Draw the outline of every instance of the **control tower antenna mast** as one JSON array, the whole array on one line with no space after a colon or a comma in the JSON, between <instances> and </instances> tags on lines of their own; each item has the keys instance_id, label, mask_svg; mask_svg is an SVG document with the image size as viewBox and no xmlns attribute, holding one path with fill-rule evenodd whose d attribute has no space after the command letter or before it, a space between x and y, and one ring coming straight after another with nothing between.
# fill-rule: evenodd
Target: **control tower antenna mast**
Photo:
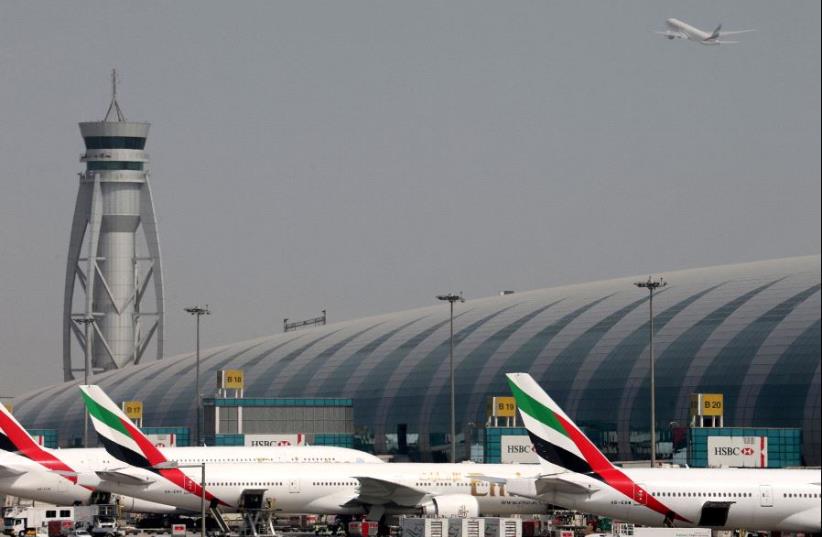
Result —
<instances>
[{"instance_id":1,"label":"control tower antenna mast","mask_svg":"<svg viewBox=\"0 0 822 537\"><path fill-rule=\"evenodd\" d=\"M127 121L117 101L117 89L118 77L116 69L112 69L111 75L112 93L112 98L107 112L103 121L110 122L114 121L121 122L125 122Z\"/></svg>"},{"instance_id":2,"label":"control tower antenna mast","mask_svg":"<svg viewBox=\"0 0 822 537\"><path fill-rule=\"evenodd\" d=\"M73 380L75 372L92 373L119 368L140 362L152 342L156 342L157 359L163 358L164 291L157 222L149 179L148 155L144 150L149 128L149 123L127 121L117 101L118 72L111 70L111 102L103 121L85 122L79 124L86 149L80 160L87 168L79 174L79 185L71 230L66 272L62 328L64 379ZM73 368L72 348L84 350L84 368ZM150 301L153 307L143 308Z\"/></svg>"}]
</instances>

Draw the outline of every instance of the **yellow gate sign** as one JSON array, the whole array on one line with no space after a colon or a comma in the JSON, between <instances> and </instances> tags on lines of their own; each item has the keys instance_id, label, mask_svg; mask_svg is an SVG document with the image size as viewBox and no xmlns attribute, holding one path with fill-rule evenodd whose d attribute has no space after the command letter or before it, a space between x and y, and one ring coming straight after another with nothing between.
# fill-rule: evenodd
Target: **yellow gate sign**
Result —
<instances>
[{"instance_id":1,"label":"yellow gate sign","mask_svg":"<svg viewBox=\"0 0 822 537\"><path fill-rule=\"evenodd\" d=\"M690 403L690 412L691 416L724 416L724 397L722 393L717 394L699 393L697 394L691 394Z\"/></svg>"},{"instance_id":2,"label":"yellow gate sign","mask_svg":"<svg viewBox=\"0 0 822 537\"><path fill-rule=\"evenodd\" d=\"M503 397L494 397L490 398L490 403L488 411L489 416L494 417L515 417L517 408L514 397Z\"/></svg>"},{"instance_id":3,"label":"yellow gate sign","mask_svg":"<svg viewBox=\"0 0 822 537\"><path fill-rule=\"evenodd\" d=\"M218 371L218 388L222 389L243 390L244 388L244 374L243 370L237 369L229 369L225 370Z\"/></svg>"},{"instance_id":4,"label":"yellow gate sign","mask_svg":"<svg viewBox=\"0 0 822 537\"><path fill-rule=\"evenodd\" d=\"M702 394L702 408L703 410L702 415L707 416L722 416L724 413L724 401L723 394Z\"/></svg>"},{"instance_id":5,"label":"yellow gate sign","mask_svg":"<svg viewBox=\"0 0 822 537\"><path fill-rule=\"evenodd\" d=\"M123 401L121 407L123 411L129 419L134 420L139 420L143 418L143 401L131 400L133 401Z\"/></svg>"}]
</instances>

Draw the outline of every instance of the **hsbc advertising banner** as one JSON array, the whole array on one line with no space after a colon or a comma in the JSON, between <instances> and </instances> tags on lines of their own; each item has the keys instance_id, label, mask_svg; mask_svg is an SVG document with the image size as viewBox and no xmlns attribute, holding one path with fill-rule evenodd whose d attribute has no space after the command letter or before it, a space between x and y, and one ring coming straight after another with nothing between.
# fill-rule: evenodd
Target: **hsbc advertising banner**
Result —
<instances>
[{"instance_id":1,"label":"hsbc advertising banner","mask_svg":"<svg viewBox=\"0 0 822 537\"><path fill-rule=\"evenodd\" d=\"M708 467L767 468L767 437L763 436L729 437L719 436L709 436L707 440L708 452Z\"/></svg>"},{"instance_id":2,"label":"hsbc advertising banner","mask_svg":"<svg viewBox=\"0 0 822 537\"><path fill-rule=\"evenodd\" d=\"M146 437L151 441L154 446L159 447L176 447L176 435L173 433L168 433L166 434L146 434Z\"/></svg>"},{"instance_id":3,"label":"hsbc advertising banner","mask_svg":"<svg viewBox=\"0 0 822 537\"><path fill-rule=\"evenodd\" d=\"M536 464L539 462L531 441L530 436L518 435L504 435L500 437L500 447L501 463L531 463Z\"/></svg>"},{"instance_id":4,"label":"hsbc advertising banner","mask_svg":"<svg viewBox=\"0 0 822 537\"><path fill-rule=\"evenodd\" d=\"M244 438L244 445L247 447L271 447L294 446L305 446L305 435L301 433L296 434L246 434Z\"/></svg>"}]
</instances>

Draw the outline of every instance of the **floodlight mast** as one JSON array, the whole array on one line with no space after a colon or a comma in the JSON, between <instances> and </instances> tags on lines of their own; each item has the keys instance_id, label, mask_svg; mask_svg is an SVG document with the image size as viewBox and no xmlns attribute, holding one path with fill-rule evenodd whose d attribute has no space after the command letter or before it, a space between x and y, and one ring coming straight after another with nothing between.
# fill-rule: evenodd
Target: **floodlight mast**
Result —
<instances>
[{"instance_id":1,"label":"floodlight mast","mask_svg":"<svg viewBox=\"0 0 822 537\"><path fill-rule=\"evenodd\" d=\"M634 285L640 288L648 289L649 293L649 349L650 371L650 429L651 467L656 467L656 445L655 402L655 370L654 347L654 319L653 302L654 292L658 289L667 285L667 282L663 278L654 279L649 275L647 281L636 282Z\"/></svg>"},{"instance_id":2,"label":"floodlight mast","mask_svg":"<svg viewBox=\"0 0 822 537\"><path fill-rule=\"evenodd\" d=\"M437 295L436 298L441 301L447 301L450 305L450 334L449 357L450 389L450 459L451 463L456 463L455 403L455 392L454 369L453 355L454 345L454 332L453 328L454 312L454 302L466 302L461 291L459 295L452 293Z\"/></svg>"},{"instance_id":3,"label":"floodlight mast","mask_svg":"<svg viewBox=\"0 0 822 537\"><path fill-rule=\"evenodd\" d=\"M195 445L200 445L200 429L202 397L200 391L200 317L203 315L210 315L210 311L207 304L205 307L193 306L184 308L184 311L196 317L195 342L196 355L195 392L197 410L195 436Z\"/></svg>"}]
</instances>

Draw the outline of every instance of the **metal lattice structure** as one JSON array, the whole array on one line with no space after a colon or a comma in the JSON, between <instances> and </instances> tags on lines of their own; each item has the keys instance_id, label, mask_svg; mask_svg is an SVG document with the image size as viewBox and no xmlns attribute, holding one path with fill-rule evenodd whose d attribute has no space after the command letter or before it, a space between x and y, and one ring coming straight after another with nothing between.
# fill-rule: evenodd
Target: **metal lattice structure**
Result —
<instances>
[{"instance_id":1,"label":"metal lattice structure","mask_svg":"<svg viewBox=\"0 0 822 537\"><path fill-rule=\"evenodd\" d=\"M79 123L86 149L79 161L86 163L86 170L79 174L79 187L71 230L66 272L63 320L63 364L65 381L74 379L74 372L85 370L72 367L72 334L86 356L94 373L140 362L152 340L156 340L157 360L163 357L163 327L164 299L161 260L156 214L149 181L148 156L144 149L149 127L148 123L128 122L117 102L116 73L112 73L112 100L104 121ZM153 283L154 307L152 311L143 311L143 299ZM145 248L138 247L138 233L141 228L145 238Z\"/></svg>"}]
</instances>

